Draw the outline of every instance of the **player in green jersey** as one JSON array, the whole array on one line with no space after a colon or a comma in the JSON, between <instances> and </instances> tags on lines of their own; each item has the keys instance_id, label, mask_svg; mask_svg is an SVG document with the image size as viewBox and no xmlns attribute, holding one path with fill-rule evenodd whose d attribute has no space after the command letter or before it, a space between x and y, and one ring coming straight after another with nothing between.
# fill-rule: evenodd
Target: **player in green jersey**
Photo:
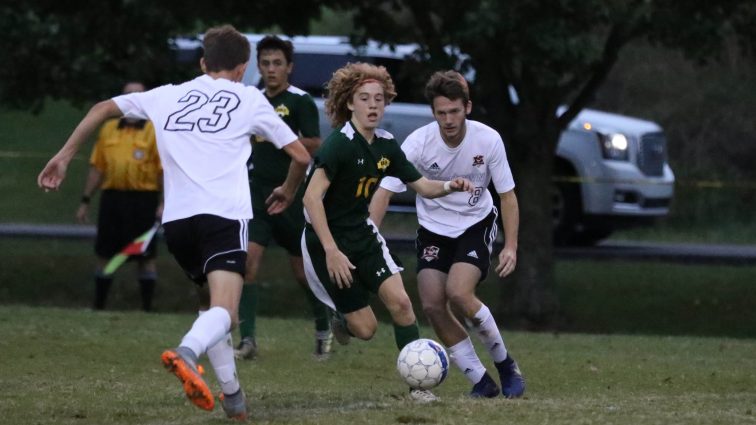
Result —
<instances>
[{"instance_id":1,"label":"player in green jersey","mask_svg":"<svg viewBox=\"0 0 756 425\"><path fill-rule=\"evenodd\" d=\"M449 181L429 180L421 176L407 159L392 135L378 127L386 106L396 95L391 78L385 68L363 63L352 63L336 71L327 86L326 111L336 131L329 136L315 156L314 166L310 173L304 198L307 223L302 238L302 249L308 283L318 299L338 312L331 325L338 343L347 344L351 335L367 341L377 330L377 320L368 302L371 293L377 294L390 313L393 320L396 345L400 349L420 336L415 315L399 273L402 269L393 259L382 236L369 218L368 207L372 195L383 176L394 176L407 184L422 196L431 198L443 196L455 191L470 191L473 186L468 180L459 177ZM428 390L410 389L410 397L421 402L433 401L437 398Z\"/></svg>"},{"instance_id":2,"label":"player in green jersey","mask_svg":"<svg viewBox=\"0 0 756 425\"><path fill-rule=\"evenodd\" d=\"M304 221L302 201L303 187L299 190L286 210L276 215L269 212L267 198L285 181L291 158L262 137L254 139L253 151L250 161L250 188L252 196L253 217L249 224L249 241L245 280L239 307L241 340L235 352L237 358L251 359L257 355L256 329L256 310L259 298L256 280L266 247L273 240L288 252L291 266L296 281L305 289L314 313L315 323L315 343L314 354L317 359L326 359L330 353L331 337L328 310L309 290L304 272L300 242ZM266 36L257 43L257 65L264 85L263 92L277 113L292 130L311 154L320 146L319 120L317 108L311 96L304 91L289 84L289 77L293 68L293 47L291 42L275 36Z\"/></svg>"}]
</instances>

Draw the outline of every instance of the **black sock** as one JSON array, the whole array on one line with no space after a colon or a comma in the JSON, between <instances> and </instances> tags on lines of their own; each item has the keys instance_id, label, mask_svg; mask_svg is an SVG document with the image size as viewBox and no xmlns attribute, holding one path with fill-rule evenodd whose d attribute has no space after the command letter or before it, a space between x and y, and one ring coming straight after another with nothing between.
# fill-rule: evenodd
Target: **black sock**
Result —
<instances>
[{"instance_id":1,"label":"black sock","mask_svg":"<svg viewBox=\"0 0 756 425\"><path fill-rule=\"evenodd\" d=\"M95 290L94 309L99 310L103 310L105 307L106 300L111 286L113 281L112 277L106 277L97 275L95 278Z\"/></svg>"},{"instance_id":2,"label":"black sock","mask_svg":"<svg viewBox=\"0 0 756 425\"><path fill-rule=\"evenodd\" d=\"M152 301L156 283L156 278L141 278L139 279L142 304L142 310L147 312L151 311L152 307Z\"/></svg>"}]
</instances>

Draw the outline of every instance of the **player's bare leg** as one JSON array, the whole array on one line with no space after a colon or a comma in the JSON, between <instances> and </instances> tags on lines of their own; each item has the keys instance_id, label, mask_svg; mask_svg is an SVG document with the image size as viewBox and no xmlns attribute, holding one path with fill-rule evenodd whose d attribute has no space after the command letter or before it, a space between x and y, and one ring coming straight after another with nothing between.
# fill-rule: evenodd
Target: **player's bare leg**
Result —
<instances>
[{"instance_id":1,"label":"player's bare leg","mask_svg":"<svg viewBox=\"0 0 756 425\"><path fill-rule=\"evenodd\" d=\"M404 287L400 273L395 273L380 285L378 294L392 316L396 346L401 350L406 344L419 338L419 331L416 318L411 301ZM428 403L437 401L440 399L428 389L409 388L409 395L412 400L418 403Z\"/></svg>"},{"instance_id":2,"label":"player's bare leg","mask_svg":"<svg viewBox=\"0 0 756 425\"><path fill-rule=\"evenodd\" d=\"M433 327L436 334L449 351L452 361L473 386L470 395L474 397L496 397L499 393L499 388L487 372L474 349L472 342L464 328L451 311L447 294L450 276L440 271L432 269L422 269L418 275L418 287L424 313Z\"/></svg>"},{"instance_id":3,"label":"player's bare leg","mask_svg":"<svg viewBox=\"0 0 756 425\"><path fill-rule=\"evenodd\" d=\"M494 318L487 306L480 301L475 294L475 289L480 276L480 270L472 264L460 262L452 265L447 282L447 295L453 308L461 313L467 322L491 355L500 376L502 394L509 398L521 397L524 392L525 388L525 382L517 364L509 355L500 332Z\"/></svg>"}]
</instances>

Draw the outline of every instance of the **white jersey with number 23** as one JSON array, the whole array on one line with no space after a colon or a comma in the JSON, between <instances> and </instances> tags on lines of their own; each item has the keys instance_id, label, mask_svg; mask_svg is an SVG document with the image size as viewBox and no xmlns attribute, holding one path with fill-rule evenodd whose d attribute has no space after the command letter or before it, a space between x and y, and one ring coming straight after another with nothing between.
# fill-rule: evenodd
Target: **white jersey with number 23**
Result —
<instances>
[{"instance_id":1,"label":"white jersey with number 23","mask_svg":"<svg viewBox=\"0 0 756 425\"><path fill-rule=\"evenodd\" d=\"M163 223L200 214L210 214L229 219L250 219L252 214L246 162L251 152L250 135L260 135L280 149L298 138L279 117L259 89L221 78L214 79L206 74L179 85L165 85L146 92L118 96L112 99L126 116L152 120L155 128L158 148L164 172L164 202Z\"/></svg>"}]
</instances>

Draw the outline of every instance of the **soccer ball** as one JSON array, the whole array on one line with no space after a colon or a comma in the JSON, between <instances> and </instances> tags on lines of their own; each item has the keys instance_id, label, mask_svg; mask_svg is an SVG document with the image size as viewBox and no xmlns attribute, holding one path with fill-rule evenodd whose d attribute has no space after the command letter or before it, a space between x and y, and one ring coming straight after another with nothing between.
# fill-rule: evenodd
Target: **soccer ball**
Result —
<instances>
[{"instance_id":1,"label":"soccer ball","mask_svg":"<svg viewBox=\"0 0 756 425\"><path fill-rule=\"evenodd\" d=\"M397 360L397 370L402 379L413 389L429 389L435 387L443 382L447 375L449 364L449 359L445 350L439 343L429 339L418 339L407 344L401 351Z\"/></svg>"}]
</instances>

